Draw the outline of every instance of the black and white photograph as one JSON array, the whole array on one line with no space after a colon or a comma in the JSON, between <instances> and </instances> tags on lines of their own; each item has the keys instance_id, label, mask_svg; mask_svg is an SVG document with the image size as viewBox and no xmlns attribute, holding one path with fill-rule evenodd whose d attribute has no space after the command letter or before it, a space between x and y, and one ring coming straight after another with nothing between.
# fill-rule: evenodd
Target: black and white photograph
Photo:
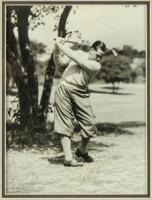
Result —
<instances>
[{"instance_id":1,"label":"black and white photograph","mask_svg":"<svg viewBox=\"0 0 152 200\"><path fill-rule=\"evenodd\" d=\"M78 198L97 198L124 198L131 197L136 199L150 197L150 1L103 1L17 1L2 1L2 48L3 52L2 61L2 99L2 118L2 198L8 198L47 198Z\"/></svg>"}]
</instances>

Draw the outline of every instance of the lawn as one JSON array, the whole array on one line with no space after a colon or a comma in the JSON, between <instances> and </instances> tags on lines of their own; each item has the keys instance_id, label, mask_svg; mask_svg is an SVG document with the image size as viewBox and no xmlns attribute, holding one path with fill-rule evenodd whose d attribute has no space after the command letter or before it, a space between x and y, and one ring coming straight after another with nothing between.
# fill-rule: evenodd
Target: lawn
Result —
<instances>
[{"instance_id":1,"label":"lawn","mask_svg":"<svg viewBox=\"0 0 152 200\"><path fill-rule=\"evenodd\" d=\"M63 166L63 155L61 151L51 146L51 140L48 148L43 148L38 149L34 147L20 150L8 149L6 156L6 194L27 195L34 194L51 195L56 194L60 195L64 194L68 195L69 194L98 194L102 195L129 194L147 194L146 181L146 129L145 123L146 119L146 101L145 84L121 84L119 92L117 95L111 94L110 85L102 85L98 83L90 85L91 94L90 98L93 108L97 124L102 127L97 137L91 140L89 148L89 152L94 157L95 162L90 164L86 164L82 167L72 168L67 168ZM79 135L74 135L72 143L73 147L73 154L79 143L80 139ZM50 115L50 120L52 120L54 116ZM53 102L53 93L50 101ZM8 108L9 106L10 97L8 100ZM53 92L54 94L55 87L53 87ZM39 91L43 91L41 87Z\"/></svg>"}]
</instances>

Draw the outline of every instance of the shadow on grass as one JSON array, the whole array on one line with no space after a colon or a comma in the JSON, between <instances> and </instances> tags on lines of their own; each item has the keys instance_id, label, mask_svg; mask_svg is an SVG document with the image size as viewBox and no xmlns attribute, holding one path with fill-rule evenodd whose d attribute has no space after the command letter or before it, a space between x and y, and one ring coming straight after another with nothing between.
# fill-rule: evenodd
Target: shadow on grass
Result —
<instances>
[{"instance_id":1,"label":"shadow on grass","mask_svg":"<svg viewBox=\"0 0 152 200\"><path fill-rule=\"evenodd\" d=\"M115 134L116 136L119 135L132 135L135 133L126 129L131 128L133 128L142 127L146 125L146 123L141 121L129 121L127 122L113 123L107 122L101 123L97 123L96 126L98 133L99 137L100 135L104 136L103 135ZM79 125L77 123L77 126L75 128L75 132L79 132L81 129Z\"/></svg>"},{"instance_id":2,"label":"shadow on grass","mask_svg":"<svg viewBox=\"0 0 152 200\"><path fill-rule=\"evenodd\" d=\"M116 145L112 143L110 144L104 144L104 143L93 140L90 140L88 150L92 152L102 152L106 150L104 149L111 147ZM80 140L78 141L74 141L73 139L72 143L72 147L74 150L75 152L76 150L80 145Z\"/></svg>"},{"instance_id":3,"label":"shadow on grass","mask_svg":"<svg viewBox=\"0 0 152 200\"><path fill-rule=\"evenodd\" d=\"M146 125L145 122L133 121L130 122L121 122L117 124L115 123L97 123L96 125L98 132L99 135L103 135L112 134L112 133L116 135L116 136L119 135L125 134L126 135L132 135L135 133L129 130L126 129L131 128L133 128L142 127Z\"/></svg>"},{"instance_id":4,"label":"shadow on grass","mask_svg":"<svg viewBox=\"0 0 152 200\"><path fill-rule=\"evenodd\" d=\"M90 93L98 93L102 94L100 93L105 94L118 95L133 95L133 93L123 93L125 92L121 93L121 92L114 93L111 91L95 90L89 89Z\"/></svg>"},{"instance_id":5,"label":"shadow on grass","mask_svg":"<svg viewBox=\"0 0 152 200\"><path fill-rule=\"evenodd\" d=\"M111 86L100 86L100 89L99 90L91 89L90 87L89 91L92 93L101 93L105 94L120 95L133 95L133 93L119 92L121 90L122 91L125 89L121 87L117 88L119 87L115 87L115 91L117 92L113 93L113 87Z\"/></svg>"},{"instance_id":6,"label":"shadow on grass","mask_svg":"<svg viewBox=\"0 0 152 200\"><path fill-rule=\"evenodd\" d=\"M48 160L49 163L52 164L59 165L63 164L64 160L64 155L60 155L62 156L56 156L49 159Z\"/></svg>"},{"instance_id":7,"label":"shadow on grass","mask_svg":"<svg viewBox=\"0 0 152 200\"><path fill-rule=\"evenodd\" d=\"M113 90L113 87L111 86L100 86L100 88L111 90ZM119 87L115 87L115 89L122 90L124 89L121 87L117 88Z\"/></svg>"},{"instance_id":8,"label":"shadow on grass","mask_svg":"<svg viewBox=\"0 0 152 200\"><path fill-rule=\"evenodd\" d=\"M130 128L131 128L145 127L145 122L137 121L127 121L129 122L112 123L98 123L96 124L97 132L97 136L106 136L112 134L116 136L123 135L127 135L131 136L135 134L133 131L127 130ZM105 148L108 148L114 146L116 145L112 143L110 144L106 144L96 141L91 140L89 146L89 150L97 152L102 151L104 151ZM77 148L79 145L80 141L72 141L72 144L74 148ZM78 132L80 131L80 127L78 126L76 130Z\"/></svg>"},{"instance_id":9,"label":"shadow on grass","mask_svg":"<svg viewBox=\"0 0 152 200\"><path fill-rule=\"evenodd\" d=\"M104 150L104 148L109 148L107 147L116 146L113 144L108 145L97 141L98 142L94 141L90 141L88 150L92 152L103 152ZM52 164L55 165L59 165L63 164L64 160L64 155L59 155L61 156L55 156L48 159L49 158L44 157L43 159L49 160L48 161L52 166ZM72 140L72 145L73 155L75 155L75 152L77 148L78 148L80 144L80 140ZM59 150L59 149L57 150L56 148L55 152L55 154L60 152L59 151L61 151L61 149Z\"/></svg>"},{"instance_id":10,"label":"shadow on grass","mask_svg":"<svg viewBox=\"0 0 152 200\"><path fill-rule=\"evenodd\" d=\"M62 151L59 139L53 132L53 124L50 125L50 129L42 132L24 132L26 131L19 128L21 127L13 125L7 125L7 133L6 137L7 143L7 149L11 148L17 150L21 151L22 149L29 148L33 148L37 150L44 151L48 149L53 149L56 153ZM97 135L100 136L106 136L112 134L116 136L123 135L131 135L129 136L136 134L131 130L127 130L130 128L144 127L145 126L145 122L137 121L132 121L130 122L110 123L98 123L96 124L97 130ZM113 144L108 145L103 143L100 143L95 141L91 141L91 146L89 147L93 150L97 150L98 147L106 148L112 146ZM75 135L77 135L80 130L81 130L79 125L78 124L75 128ZM78 145L79 141L74 140L73 142L73 146L75 149Z\"/></svg>"},{"instance_id":11,"label":"shadow on grass","mask_svg":"<svg viewBox=\"0 0 152 200\"><path fill-rule=\"evenodd\" d=\"M99 152L97 153L105 151L105 148L111 147L116 145L114 144L113 143L109 145L96 141L90 141L88 150L92 152L92 153L95 152ZM52 164L55 165L60 165L62 164L63 166L64 160L64 155L60 155L62 156L55 156L48 159L49 158L42 158L48 160L48 161L52 166ZM75 152L77 148L78 148L80 144L80 140L74 141L76 140L72 140L72 143L73 155L75 155ZM78 160L80 160L79 158Z\"/></svg>"}]
</instances>

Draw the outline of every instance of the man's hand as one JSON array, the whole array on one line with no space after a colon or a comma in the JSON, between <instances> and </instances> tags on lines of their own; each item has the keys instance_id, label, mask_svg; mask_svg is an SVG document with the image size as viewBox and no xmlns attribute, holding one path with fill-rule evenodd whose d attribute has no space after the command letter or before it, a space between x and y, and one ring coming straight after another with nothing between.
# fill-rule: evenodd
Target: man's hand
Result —
<instances>
[{"instance_id":1,"label":"man's hand","mask_svg":"<svg viewBox=\"0 0 152 200\"><path fill-rule=\"evenodd\" d=\"M61 37L58 37L54 39L56 44L58 45L59 44L64 44L65 43L65 39Z\"/></svg>"},{"instance_id":2,"label":"man's hand","mask_svg":"<svg viewBox=\"0 0 152 200\"><path fill-rule=\"evenodd\" d=\"M111 49L112 52L114 56L117 56L119 54L113 49Z\"/></svg>"}]
</instances>

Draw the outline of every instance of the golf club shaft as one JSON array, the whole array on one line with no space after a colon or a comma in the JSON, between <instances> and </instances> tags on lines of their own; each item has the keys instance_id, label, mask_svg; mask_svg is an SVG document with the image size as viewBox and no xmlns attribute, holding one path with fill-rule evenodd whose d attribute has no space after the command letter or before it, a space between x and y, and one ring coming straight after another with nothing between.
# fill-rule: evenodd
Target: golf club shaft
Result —
<instances>
[{"instance_id":1,"label":"golf club shaft","mask_svg":"<svg viewBox=\"0 0 152 200\"><path fill-rule=\"evenodd\" d=\"M81 43L80 43L73 41L69 40L65 40L66 43L70 43L78 45L86 45ZM87 46L91 47L92 46L88 45ZM56 41L56 39L53 40Z\"/></svg>"}]
</instances>

